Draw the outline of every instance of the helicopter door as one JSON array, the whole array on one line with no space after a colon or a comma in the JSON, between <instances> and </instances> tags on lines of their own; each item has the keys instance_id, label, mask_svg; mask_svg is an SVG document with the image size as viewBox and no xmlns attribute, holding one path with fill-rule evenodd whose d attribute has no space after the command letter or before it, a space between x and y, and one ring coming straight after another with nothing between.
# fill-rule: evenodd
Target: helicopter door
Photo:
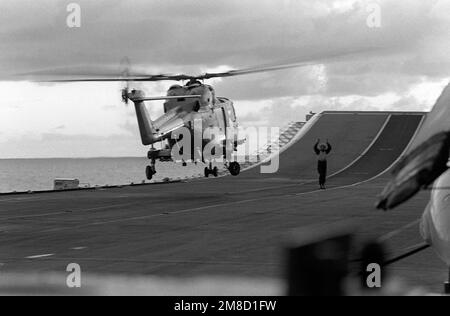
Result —
<instances>
[{"instance_id":1,"label":"helicopter door","mask_svg":"<svg viewBox=\"0 0 450 316\"><path fill-rule=\"evenodd\" d=\"M229 123L229 116L225 108L222 108L222 113L224 117L224 123L225 129L227 126L228 128L230 124Z\"/></svg>"},{"instance_id":2,"label":"helicopter door","mask_svg":"<svg viewBox=\"0 0 450 316\"><path fill-rule=\"evenodd\" d=\"M218 126L222 135L226 135L226 125L225 118L226 116L223 111L223 108L219 109L218 108L215 112L216 117L218 124Z\"/></svg>"},{"instance_id":3,"label":"helicopter door","mask_svg":"<svg viewBox=\"0 0 450 316\"><path fill-rule=\"evenodd\" d=\"M221 107L224 120L222 121L225 123L223 123L225 127L225 136L227 136L227 128L232 125L229 124L229 118L228 113L227 113L225 108L223 107Z\"/></svg>"}]
</instances>

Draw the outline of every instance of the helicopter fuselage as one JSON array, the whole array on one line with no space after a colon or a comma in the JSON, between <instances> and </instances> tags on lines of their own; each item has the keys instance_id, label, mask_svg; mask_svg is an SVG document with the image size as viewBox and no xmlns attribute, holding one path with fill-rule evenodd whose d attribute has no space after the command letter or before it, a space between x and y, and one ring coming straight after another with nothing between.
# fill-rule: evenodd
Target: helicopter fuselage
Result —
<instances>
[{"instance_id":1,"label":"helicopter fuselage","mask_svg":"<svg viewBox=\"0 0 450 316\"><path fill-rule=\"evenodd\" d=\"M233 102L226 98L216 97L214 89L210 86L201 84L202 85L187 86L183 87L179 86L174 86L169 89L168 96L202 95L197 99L185 99L187 98L172 99L165 102L164 107L165 114L155 122L155 126L165 126L166 129L171 129L172 126L178 126L174 121L184 122L183 128L188 128L191 132L193 145L195 135L201 135L203 147L213 142L224 142L229 137L228 133L235 133L238 127L238 124L234 107ZM170 147L175 146L178 140L172 136L177 133L175 129L168 137ZM212 138L208 131L214 129L215 133Z\"/></svg>"},{"instance_id":2,"label":"helicopter fuselage","mask_svg":"<svg viewBox=\"0 0 450 316\"><path fill-rule=\"evenodd\" d=\"M141 91L133 91L129 97L135 104L143 145L150 145L167 140L168 146L165 150L152 150L149 154L149 159L170 160L173 148L179 148L179 142L183 139L178 136L181 129L190 130L191 142L192 146L190 159L194 161L199 159L193 155L201 150L202 154L206 145L214 143L225 151L226 141L230 139L230 134L237 135L238 124L233 102L226 98L216 96L212 86L196 82L185 86L175 85L168 90L166 97L156 98L145 98ZM165 99L163 116L153 121L149 118L144 101ZM201 138L201 148L195 148L199 140L194 140L199 134ZM233 150L237 149L239 140L233 138Z\"/></svg>"}]
</instances>

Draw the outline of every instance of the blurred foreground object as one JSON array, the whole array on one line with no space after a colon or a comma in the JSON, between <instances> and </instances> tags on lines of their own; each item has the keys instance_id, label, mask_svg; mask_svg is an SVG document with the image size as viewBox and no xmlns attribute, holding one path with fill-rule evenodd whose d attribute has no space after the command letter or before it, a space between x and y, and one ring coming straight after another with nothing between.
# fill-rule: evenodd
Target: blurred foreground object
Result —
<instances>
[{"instance_id":1,"label":"blurred foreground object","mask_svg":"<svg viewBox=\"0 0 450 316\"><path fill-rule=\"evenodd\" d=\"M450 132L442 132L432 137L414 150L399 162L393 172L394 177L384 190L377 207L384 210L392 209L413 197L422 189L427 188L442 174L448 169L447 164L449 159L450 145Z\"/></svg>"},{"instance_id":2,"label":"blurred foreground object","mask_svg":"<svg viewBox=\"0 0 450 316\"><path fill-rule=\"evenodd\" d=\"M442 174L448 169L447 165L449 157L450 145L450 83L444 90L423 124L405 156L393 170L393 179L383 191L377 204L377 208L387 210L394 208L410 199L422 189L429 186Z\"/></svg>"},{"instance_id":3,"label":"blurred foreground object","mask_svg":"<svg viewBox=\"0 0 450 316\"><path fill-rule=\"evenodd\" d=\"M343 225L321 226L315 226L308 228L303 228L293 232L289 238L287 249L286 276L288 285L287 296L345 296L345 281L349 273L349 265L351 245L355 228L351 225Z\"/></svg>"}]
</instances>

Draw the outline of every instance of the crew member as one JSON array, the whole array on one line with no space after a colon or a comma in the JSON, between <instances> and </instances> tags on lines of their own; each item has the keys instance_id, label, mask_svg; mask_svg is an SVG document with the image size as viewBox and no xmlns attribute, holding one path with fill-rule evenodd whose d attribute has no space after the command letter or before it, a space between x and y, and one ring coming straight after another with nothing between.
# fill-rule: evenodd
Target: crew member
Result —
<instances>
[{"instance_id":1,"label":"crew member","mask_svg":"<svg viewBox=\"0 0 450 316\"><path fill-rule=\"evenodd\" d=\"M327 157L330 152L331 152L332 148L330 144L327 139L326 143L321 143L319 138L318 140L314 147L314 151L318 157L318 165L319 181L320 189L327 189L325 188L327 173Z\"/></svg>"}]
</instances>

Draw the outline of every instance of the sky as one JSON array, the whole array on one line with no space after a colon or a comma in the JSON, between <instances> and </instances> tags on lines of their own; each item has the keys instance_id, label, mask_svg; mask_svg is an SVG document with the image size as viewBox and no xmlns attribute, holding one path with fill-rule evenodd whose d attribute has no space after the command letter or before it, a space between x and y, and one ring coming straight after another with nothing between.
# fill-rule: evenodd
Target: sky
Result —
<instances>
[{"instance_id":1,"label":"sky","mask_svg":"<svg viewBox=\"0 0 450 316\"><path fill-rule=\"evenodd\" d=\"M429 111L450 79L450 0L382 0L376 1L348 0L213 0L99 0L93 1L33 0L1 0L0 5L0 158L86 157L145 156L147 149L141 145L133 107L122 104L120 98L121 83L86 83L54 84L17 81L17 75L40 70L83 65L118 67L125 57L130 60L132 68L154 73L188 73L197 74L209 71L242 68L265 64L313 60L314 64L307 67L239 77L210 80L218 95L233 99L242 126L283 126L292 121L304 121L306 112L329 110L358 110ZM173 82L134 84L149 95L164 95ZM69 27L67 22L71 2L80 6L80 27ZM152 118L162 114L162 103L155 102L148 105Z\"/></svg>"}]
</instances>

